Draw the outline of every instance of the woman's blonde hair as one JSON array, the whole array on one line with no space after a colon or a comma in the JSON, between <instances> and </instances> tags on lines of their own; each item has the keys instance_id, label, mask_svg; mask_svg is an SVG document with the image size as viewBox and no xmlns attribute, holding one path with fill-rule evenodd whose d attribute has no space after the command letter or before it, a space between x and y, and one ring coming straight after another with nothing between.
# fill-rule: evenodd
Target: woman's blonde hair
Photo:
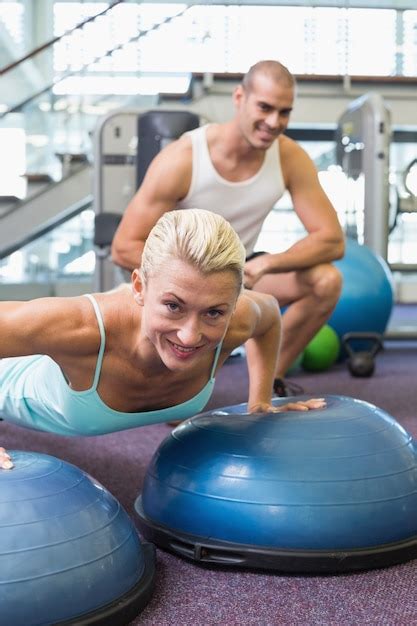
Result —
<instances>
[{"instance_id":1,"label":"woman's blonde hair","mask_svg":"<svg viewBox=\"0 0 417 626\"><path fill-rule=\"evenodd\" d=\"M228 270L235 273L239 291L242 287L243 275L243 268L245 261L245 250L237 234L229 223L221 216L209 211L198 209L170 210L160 218L152 229L146 241L142 255L141 270L142 279L145 284L150 276L154 275L161 267L172 259L177 259L191 264L203 274L208 274Z\"/></svg>"}]
</instances>

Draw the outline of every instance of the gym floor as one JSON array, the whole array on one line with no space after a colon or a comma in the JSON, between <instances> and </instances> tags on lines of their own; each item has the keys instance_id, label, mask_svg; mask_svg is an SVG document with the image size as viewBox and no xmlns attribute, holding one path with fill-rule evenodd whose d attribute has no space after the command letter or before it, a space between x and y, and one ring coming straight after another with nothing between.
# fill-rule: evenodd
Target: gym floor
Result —
<instances>
[{"instance_id":1,"label":"gym floor","mask_svg":"<svg viewBox=\"0 0 417 626\"><path fill-rule=\"evenodd\" d=\"M227 625L349 625L367 624L390 625L417 624L417 560L388 568L335 576L305 576L202 567L157 549L155 592L148 606L132 623L150 626ZM78 466L99 480L122 504L134 520L134 502L140 491L146 469L155 450L172 429L168 425L162 424L94 438L68 438L30 431L2 423L2 445L10 449L31 450L51 454ZM417 342L386 342L385 349L377 355L375 373L371 378L352 378L342 362L322 374L301 372L295 374L293 380L312 396L331 394L350 396L373 403L390 413L413 435L417 438L417 405L416 398ZM208 408L217 408L242 402L246 399L247 373L245 357L235 357L228 362L219 374L214 394ZM417 307L407 307L407 318L417 320Z\"/></svg>"}]
</instances>

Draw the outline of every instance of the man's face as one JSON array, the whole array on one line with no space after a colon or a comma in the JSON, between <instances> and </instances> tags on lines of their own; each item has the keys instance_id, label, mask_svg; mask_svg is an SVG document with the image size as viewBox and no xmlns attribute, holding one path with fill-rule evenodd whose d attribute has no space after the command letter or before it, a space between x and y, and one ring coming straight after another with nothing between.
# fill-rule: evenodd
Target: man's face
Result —
<instances>
[{"instance_id":1,"label":"man's face","mask_svg":"<svg viewBox=\"0 0 417 626\"><path fill-rule=\"evenodd\" d=\"M261 74L254 77L252 88L248 91L241 86L236 89L234 97L239 127L245 140L254 148L264 150L268 149L276 138L285 131L289 122L290 114L292 110L294 97L294 88L283 81L278 82L268 75Z\"/></svg>"}]
</instances>

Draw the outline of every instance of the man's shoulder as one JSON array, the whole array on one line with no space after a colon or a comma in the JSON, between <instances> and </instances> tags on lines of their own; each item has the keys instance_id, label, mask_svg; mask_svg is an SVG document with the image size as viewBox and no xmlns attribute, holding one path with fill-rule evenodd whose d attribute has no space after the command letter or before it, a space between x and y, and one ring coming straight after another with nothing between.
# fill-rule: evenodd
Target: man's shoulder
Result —
<instances>
[{"instance_id":1,"label":"man's shoulder","mask_svg":"<svg viewBox=\"0 0 417 626\"><path fill-rule=\"evenodd\" d=\"M305 162L306 159L311 160L306 151L300 145L300 144L291 138L285 135L281 135L279 138L279 145L280 159L283 166L287 163L301 162Z\"/></svg>"},{"instance_id":2,"label":"man's shoulder","mask_svg":"<svg viewBox=\"0 0 417 626\"><path fill-rule=\"evenodd\" d=\"M187 166L191 164L192 158L192 147L191 138L185 134L179 138L166 145L155 158L155 162L158 162L159 166L164 166L168 165L171 170L173 163L177 169L181 165Z\"/></svg>"},{"instance_id":3,"label":"man's shoulder","mask_svg":"<svg viewBox=\"0 0 417 626\"><path fill-rule=\"evenodd\" d=\"M255 324L256 313L257 313L253 298L249 297L245 289L239 296L235 310L229 324L225 337L223 347L227 350L232 350L237 346L241 345L251 337L253 328Z\"/></svg>"},{"instance_id":4,"label":"man's shoulder","mask_svg":"<svg viewBox=\"0 0 417 626\"><path fill-rule=\"evenodd\" d=\"M289 153L290 154L296 153L303 150L299 144L295 140L291 138L286 135L280 135L278 139L278 143L281 156L285 155Z\"/></svg>"},{"instance_id":5,"label":"man's shoulder","mask_svg":"<svg viewBox=\"0 0 417 626\"><path fill-rule=\"evenodd\" d=\"M165 147L165 151L169 150L172 152L183 152L190 151L192 146L192 142L190 134L191 130L190 132L185 133L178 138L170 143Z\"/></svg>"}]
</instances>

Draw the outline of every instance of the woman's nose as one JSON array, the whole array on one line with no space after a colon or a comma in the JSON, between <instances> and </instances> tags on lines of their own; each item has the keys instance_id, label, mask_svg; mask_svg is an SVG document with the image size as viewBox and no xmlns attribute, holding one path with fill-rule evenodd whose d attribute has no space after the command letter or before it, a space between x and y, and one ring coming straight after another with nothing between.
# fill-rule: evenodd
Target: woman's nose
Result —
<instances>
[{"instance_id":1,"label":"woman's nose","mask_svg":"<svg viewBox=\"0 0 417 626\"><path fill-rule=\"evenodd\" d=\"M189 347L197 345L201 339L202 334L200 330L200 326L198 320L190 319L185 321L181 327L177 331L177 335L182 345Z\"/></svg>"}]
</instances>

